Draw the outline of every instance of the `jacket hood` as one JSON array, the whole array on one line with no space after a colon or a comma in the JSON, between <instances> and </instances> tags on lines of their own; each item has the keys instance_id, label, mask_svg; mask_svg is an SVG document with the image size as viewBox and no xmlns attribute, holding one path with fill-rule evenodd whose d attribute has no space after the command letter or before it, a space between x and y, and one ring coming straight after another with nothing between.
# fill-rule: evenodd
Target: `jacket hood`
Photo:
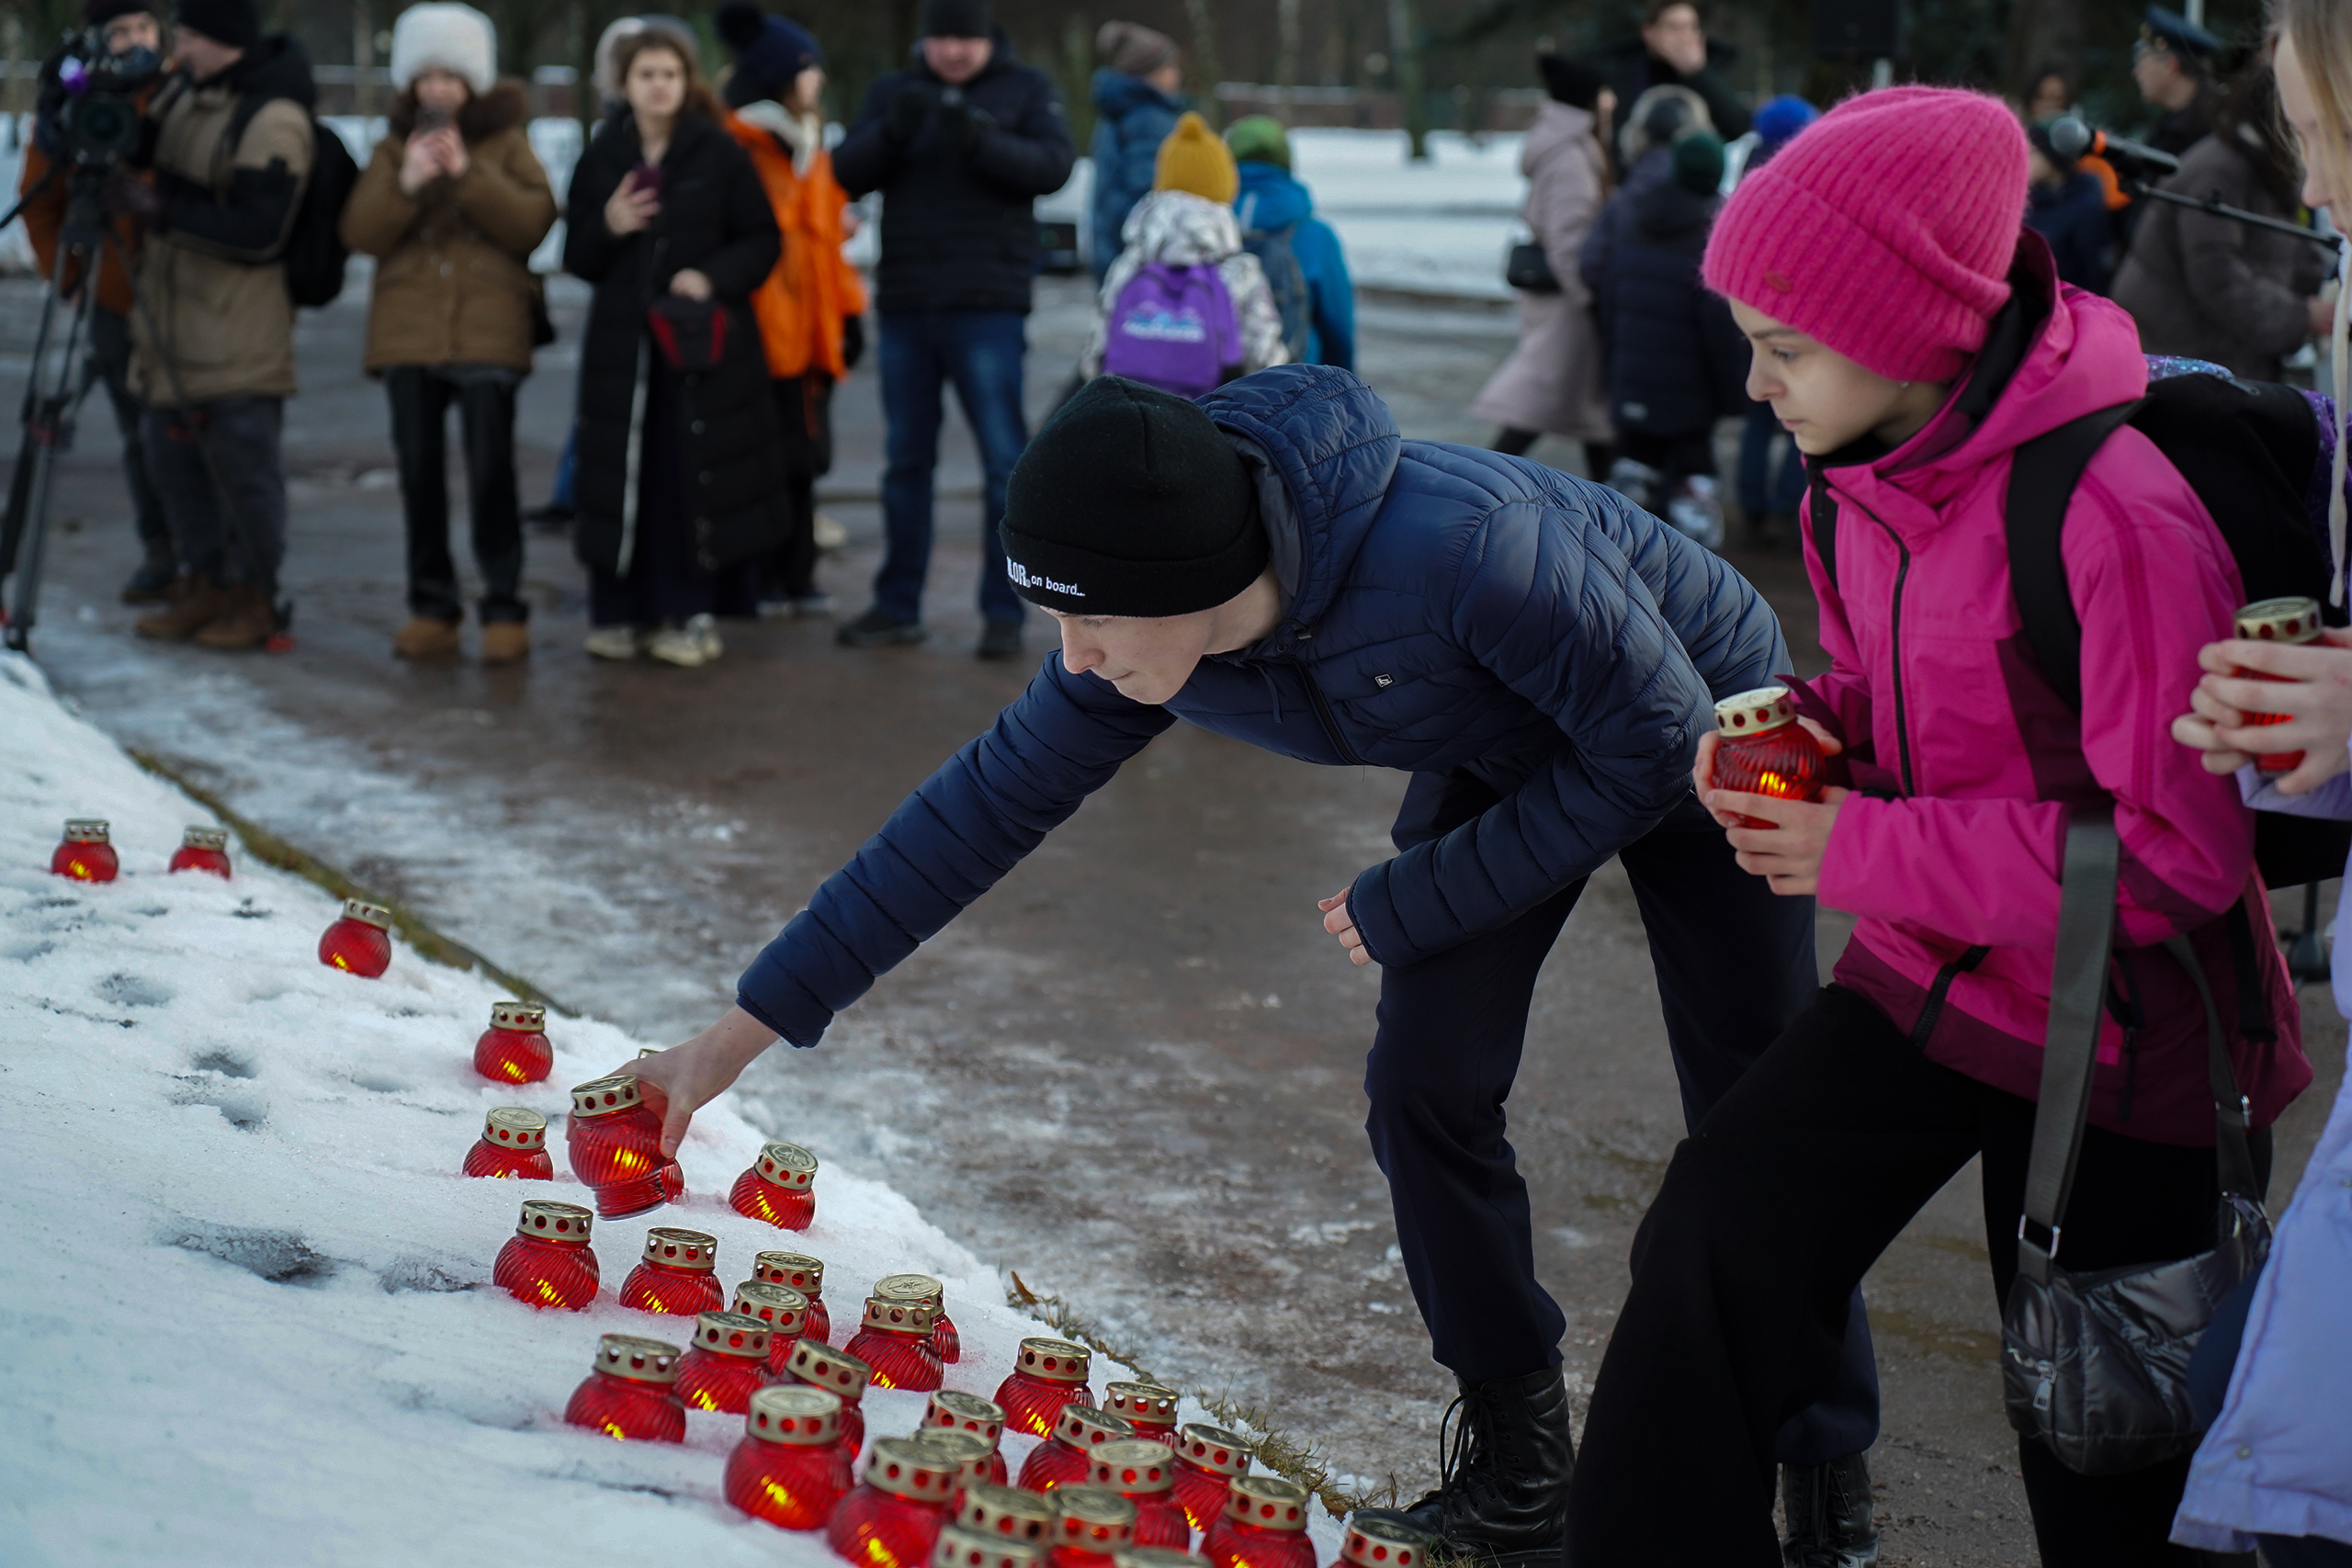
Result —
<instances>
[{"instance_id":1,"label":"jacket hood","mask_svg":"<svg viewBox=\"0 0 2352 1568\"><path fill-rule=\"evenodd\" d=\"M1670 178L1646 185L1630 194L1635 227L1645 239L1668 243L1696 241L1702 247L1718 204L1718 198L1687 190Z\"/></svg>"},{"instance_id":2,"label":"jacket hood","mask_svg":"<svg viewBox=\"0 0 2352 1568\"><path fill-rule=\"evenodd\" d=\"M1090 95L1097 114L1116 118L1143 107L1159 107L1180 113L1184 106L1179 98L1160 91L1145 79L1102 67L1095 70L1090 83Z\"/></svg>"},{"instance_id":3,"label":"jacket hood","mask_svg":"<svg viewBox=\"0 0 2352 1568\"><path fill-rule=\"evenodd\" d=\"M1580 139L1591 138L1597 120L1593 112L1548 99L1539 109L1536 118L1525 134L1520 164L1521 174L1532 176L1544 163Z\"/></svg>"},{"instance_id":4,"label":"jacket hood","mask_svg":"<svg viewBox=\"0 0 2352 1568\"><path fill-rule=\"evenodd\" d=\"M307 109L315 109L315 85L309 60L299 41L289 34L277 34L266 37L214 79L196 85L205 89L226 86L238 95L290 99Z\"/></svg>"},{"instance_id":5,"label":"jacket hood","mask_svg":"<svg viewBox=\"0 0 2352 1568\"><path fill-rule=\"evenodd\" d=\"M1223 261L1242 250L1238 225L1233 210L1185 191L1153 191L1144 196L1131 211L1121 232L1125 246L1140 263L1160 263L1174 265L1194 265Z\"/></svg>"},{"instance_id":6,"label":"jacket hood","mask_svg":"<svg viewBox=\"0 0 2352 1568\"><path fill-rule=\"evenodd\" d=\"M1242 228L1268 231L1284 228L1312 214L1312 193L1289 172L1273 164L1250 161L1239 163L1239 193L1234 208Z\"/></svg>"},{"instance_id":7,"label":"jacket hood","mask_svg":"<svg viewBox=\"0 0 2352 1568\"><path fill-rule=\"evenodd\" d=\"M1388 409L1353 373L1329 367L1289 365L1268 369L1227 384L1200 403L1218 427L1237 438L1244 458L1258 469L1261 512L1272 540L1274 561L1287 595L1283 624L1251 653L1280 653L1314 626L1337 593L1383 504L1401 454L1403 438Z\"/></svg>"}]
</instances>

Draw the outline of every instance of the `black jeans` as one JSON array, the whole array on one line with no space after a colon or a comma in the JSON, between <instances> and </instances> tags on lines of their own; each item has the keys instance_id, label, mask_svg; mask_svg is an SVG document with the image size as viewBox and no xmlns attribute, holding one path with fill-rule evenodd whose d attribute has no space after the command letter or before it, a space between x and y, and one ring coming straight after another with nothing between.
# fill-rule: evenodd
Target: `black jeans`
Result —
<instances>
[{"instance_id":1,"label":"black jeans","mask_svg":"<svg viewBox=\"0 0 2352 1568\"><path fill-rule=\"evenodd\" d=\"M462 617L462 603L449 542L446 425L451 403L458 408L465 456L473 552L486 586L479 612L482 622L524 622L529 611L519 594L524 552L514 456L516 374L502 367L471 365L405 366L388 367L384 374L405 516L410 609L416 616L455 622Z\"/></svg>"},{"instance_id":2,"label":"black jeans","mask_svg":"<svg viewBox=\"0 0 2352 1568\"><path fill-rule=\"evenodd\" d=\"M143 406L128 384L130 351L129 318L93 304L89 321L89 357L107 393L121 438L125 476L132 504L137 532L148 559L160 562L172 559L175 553L164 504L147 468L144 447Z\"/></svg>"},{"instance_id":3,"label":"black jeans","mask_svg":"<svg viewBox=\"0 0 2352 1568\"><path fill-rule=\"evenodd\" d=\"M1489 1380L1557 1365L1565 1316L1534 1275L1529 1197L1506 1134L1504 1105L1521 1060L1534 980L1585 886L1580 880L1507 927L1409 966L1384 970L1376 1041L1367 1060L1368 1135L1391 1192L1402 1258L1438 1361L1465 1379ZM1761 879L1739 871L1721 829L1688 798L1655 830L1620 852L1644 919L1687 1121L1695 1124L1817 992L1812 899L1775 897ZM1866 1449L1877 1435L1878 1393L1867 1321L1856 1310L1844 1357L1814 1408L1792 1411L1778 1451L1791 1462L1821 1462ZM1458 779L1416 836L1443 831L1495 801L1492 790Z\"/></svg>"},{"instance_id":4,"label":"black jeans","mask_svg":"<svg viewBox=\"0 0 2352 1568\"><path fill-rule=\"evenodd\" d=\"M191 411L146 409L141 420L147 471L162 501L181 567L224 583L250 583L274 594L286 541L287 502L280 447L282 400L276 397L235 396L198 404Z\"/></svg>"},{"instance_id":5,"label":"black jeans","mask_svg":"<svg viewBox=\"0 0 2352 1568\"><path fill-rule=\"evenodd\" d=\"M772 384L783 433L787 521L785 541L765 558L765 592L775 598L802 599L816 593L814 572L819 552L814 538L814 482L831 467L831 376L814 369L799 377L775 379Z\"/></svg>"},{"instance_id":6,"label":"black jeans","mask_svg":"<svg viewBox=\"0 0 2352 1568\"><path fill-rule=\"evenodd\" d=\"M1772 1523L1774 1438L1788 1411L1802 1408L1835 1378L1853 1292L1874 1260L1951 1177L1981 1153L1985 1234L1996 1301L2010 1286L2035 1106L1928 1060L1874 1005L1834 985L1770 1047L1682 1144L1634 1247L1634 1281L1595 1385L1575 1482L1569 1547L1574 1562L1778 1568L1781 1559ZM2219 1190L2213 1150L2148 1143L2095 1127L2087 1130L2064 1226L2063 1264L2077 1270L2174 1260L2211 1247ZM2156 1568L2201 1561L2166 1540L2187 1476L2188 1457L2123 1476L2083 1477L2064 1469L2041 1444L2022 1439L2018 1450L2042 1561L2050 1568ZM2267 1130L2255 1137L2257 1173L2267 1183L2271 1143Z\"/></svg>"}]
</instances>

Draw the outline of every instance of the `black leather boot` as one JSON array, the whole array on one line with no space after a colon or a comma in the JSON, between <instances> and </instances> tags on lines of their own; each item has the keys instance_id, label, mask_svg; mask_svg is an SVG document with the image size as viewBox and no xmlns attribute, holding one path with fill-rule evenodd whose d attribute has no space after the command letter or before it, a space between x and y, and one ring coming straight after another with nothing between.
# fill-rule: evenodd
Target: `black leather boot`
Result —
<instances>
[{"instance_id":1,"label":"black leather boot","mask_svg":"<svg viewBox=\"0 0 2352 1568\"><path fill-rule=\"evenodd\" d=\"M1442 1432L1441 1486L1405 1511L1407 1519L1433 1537L1433 1551L1496 1568L1565 1568L1565 1536L1574 1458L1566 1387L1561 1371L1549 1369L1519 1377L1481 1382L1457 1379L1460 1394L1447 1419L1459 1422L1449 1444Z\"/></svg>"},{"instance_id":2,"label":"black leather boot","mask_svg":"<svg viewBox=\"0 0 2352 1568\"><path fill-rule=\"evenodd\" d=\"M1782 1465L1782 1496L1789 1533L1782 1548L1786 1568L1871 1568L1879 1562L1879 1539L1873 1517L1874 1505L1866 1453L1860 1452L1819 1465Z\"/></svg>"}]
</instances>

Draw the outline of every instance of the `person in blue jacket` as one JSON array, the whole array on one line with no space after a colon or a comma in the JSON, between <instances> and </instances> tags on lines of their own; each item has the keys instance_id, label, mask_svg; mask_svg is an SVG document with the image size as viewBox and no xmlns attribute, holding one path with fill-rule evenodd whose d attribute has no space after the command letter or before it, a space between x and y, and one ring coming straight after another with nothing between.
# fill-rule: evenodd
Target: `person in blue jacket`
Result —
<instances>
[{"instance_id":1,"label":"person in blue jacket","mask_svg":"<svg viewBox=\"0 0 2352 1568\"><path fill-rule=\"evenodd\" d=\"M1330 226L1314 214L1311 193L1292 173L1292 152L1283 126L1271 116L1252 115L1238 119L1226 130L1226 140L1238 164L1239 192L1233 204L1249 248L1260 257L1283 309L1278 251L1285 247L1295 258L1307 298L1300 303L1306 333L1302 354L1295 354L1295 362L1355 368L1354 292L1339 237Z\"/></svg>"},{"instance_id":2,"label":"person in blue jacket","mask_svg":"<svg viewBox=\"0 0 2352 1568\"><path fill-rule=\"evenodd\" d=\"M1157 152L1183 113L1182 63L1175 43L1165 35L1135 22L1106 21L1096 36L1097 53L1105 62L1091 77L1091 96L1097 118L1090 152L1094 177L1091 201L1091 267L1098 288L1125 243L1123 227L1135 204L1153 189Z\"/></svg>"},{"instance_id":3,"label":"person in blue jacket","mask_svg":"<svg viewBox=\"0 0 2352 1568\"><path fill-rule=\"evenodd\" d=\"M692 1116L776 1039L813 1047L836 1015L1003 876L1155 737L1182 720L1317 765L1396 767L1413 775L1391 837L1398 851L1320 903L1322 922L1354 963L1382 965L1381 998L1365 1079L1372 1149L1391 1185L1399 1248L1437 1359L1456 1373L1464 1433L1434 1492L1410 1510L1453 1554L1514 1568L1558 1568L1573 1459L1559 1344L1566 1320L1534 1275L1529 1197L1506 1135L1503 1104L1520 1060L1534 979L1592 873L1619 857L1643 912L1685 1109L1693 1123L1816 993L1813 907L1740 872L1725 837L1691 795L1690 768L1714 700L1765 684L1791 660L1773 611L1728 564L1605 489L1519 457L1401 437L1388 409L1350 372L1286 365L1231 382L1196 403L1114 376L1093 379L1041 430L1015 469L1002 531L1015 585L1058 621L1064 643L994 725L946 761L816 894L741 978L736 1007L694 1040L630 1066L662 1108L664 1148L674 1148ZM1857 1300L1837 1393L1782 1429L1783 1460L1817 1467L1870 1445L1878 1416L1869 1338Z\"/></svg>"}]
</instances>

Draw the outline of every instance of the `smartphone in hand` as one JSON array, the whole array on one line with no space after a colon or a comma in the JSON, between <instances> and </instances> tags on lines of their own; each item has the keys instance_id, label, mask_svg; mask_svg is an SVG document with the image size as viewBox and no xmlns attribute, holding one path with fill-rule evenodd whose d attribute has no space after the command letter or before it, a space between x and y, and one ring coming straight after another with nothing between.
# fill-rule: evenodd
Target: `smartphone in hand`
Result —
<instances>
[{"instance_id":1,"label":"smartphone in hand","mask_svg":"<svg viewBox=\"0 0 2352 1568\"><path fill-rule=\"evenodd\" d=\"M415 122L415 130L420 136L449 129L455 123L452 114L446 108L424 107L419 108Z\"/></svg>"},{"instance_id":2,"label":"smartphone in hand","mask_svg":"<svg viewBox=\"0 0 2352 1568\"><path fill-rule=\"evenodd\" d=\"M661 167L640 161L631 170L628 177L628 186L633 191L647 191L658 197L662 186L665 173Z\"/></svg>"}]
</instances>

